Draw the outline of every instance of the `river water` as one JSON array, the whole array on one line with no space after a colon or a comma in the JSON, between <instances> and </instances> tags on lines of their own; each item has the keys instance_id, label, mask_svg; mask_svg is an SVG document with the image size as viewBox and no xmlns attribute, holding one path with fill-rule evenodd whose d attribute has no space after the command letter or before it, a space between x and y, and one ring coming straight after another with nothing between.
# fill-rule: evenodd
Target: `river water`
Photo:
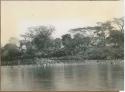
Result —
<instances>
[{"instance_id":1,"label":"river water","mask_svg":"<svg viewBox=\"0 0 125 92\"><path fill-rule=\"evenodd\" d=\"M124 84L124 68L123 63L119 64L81 64L64 64L60 63L62 64L51 64L46 66L30 65L26 65L8 66L2 66L1 69L1 89L4 91L20 91L18 90L25 91L41 91L39 90L45 91L43 90L52 91L73 91L78 90L76 91L87 90L123 90Z\"/></svg>"}]
</instances>

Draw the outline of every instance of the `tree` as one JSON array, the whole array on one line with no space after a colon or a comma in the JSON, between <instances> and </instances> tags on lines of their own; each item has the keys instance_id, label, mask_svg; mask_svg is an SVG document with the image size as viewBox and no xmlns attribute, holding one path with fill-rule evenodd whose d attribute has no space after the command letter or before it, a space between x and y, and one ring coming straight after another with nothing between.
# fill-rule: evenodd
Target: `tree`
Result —
<instances>
[{"instance_id":1,"label":"tree","mask_svg":"<svg viewBox=\"0 0 125 92\"><path fill-rule=\"evenodd\" d=\"M73 55L73 41L70 34L66 34L62 36L62 43L65 49L65 51L66 55Z\"/></svg>"},{"instance_id":2,"label":"tree","mask_svg":"<svg viewBox=\"0 0 125 92\"><path fill-rule=\"evenodd\" d=\"M49 53L48 50L49 52L49 48L50 50L53 44L51 36L52 32L56 29L52 26L37 26L35 27L30 27L28 32L23 35L22 35L26 43L25 42L26 48L28 45L28 49L29 47L31 52L35 47L36 51L35 53L38 53L36 52L43 54Z\"/></svg>"},{"instance_id":3,"label":"tree","mask_svg":"<svg viewBox=\"0 0 125 92\"><path fill-rule=\"evenodd\" d=\"M72 39L70 34L66 34L62 36L62 42L63 46L67 48L71 46L71 43Z\"/></svg>"},{"instance_id":4,"label":"tree","mask_svg":"<svg viewBox=\"0 0 125 92\"><path fill-rule=\"evenodd\" d=\"M18 59L19 53L19 48L14 44L9 43L7 44L3 47L2 54L3 59L13 60L14 59Z\"/></svg>"},{"instance_id":5,"label":"tree","mask_svg":"<svg viewBox=\"0 0 125 92\"><path fill-rule=\"evenodd\" d=\"M53 42L54 48L55 49L57 50L61 48L62 44L62 42L60 38L56 38L56 40L55 38Z\"/></svg>"},{"instance_id":6,"label":"tree","mask_svg":"<svg viewBox=\"0 0 125 92\"><path fill-rule=\"evenodd\" d=\"M122 46L123 48L124 44L124 34L120 31L116 30L112 30L114 31L111 31L109 37L108 36L107 40L109 44L113 44L113 46L118 47Z\"/></svg>"},{"instance_id":7,"label":"tree","mask_svg":"<svg viewBox=\"0 0 125 92\"><path fill-rule=\"evenodd\" d=\"M108 22L97 22L97 25L92 27L91 26L80 28L78 28L70 30L70 31L74 32L78 32L77 31L84 35L86 35L87 38L88 36L91 40L91 44L94 45L95 44L99 46L105 46L106 44L106 38L107 38L109 33L113 28L113 26L112 26L110 21L106 21Z\"/></svg>"},{"instance_id":8,"label":"tree","mask_svg":"<svg viewBox=\"0 0 125 92\"><path fill-rule=\"evenodd\" d=\"M51 41L51 35L54 30L55 30L54 27L38 26L40 27L36 28L33 28L34 32L35 30L36 32L34 35L32 42L32 44L34 44L38 50L44 50L49 48L49 46L50 48L52 44Z\"/></svg>"},{"instance_id":9,"label":"tree","mask_svg":"<svg viewBox=\"0 0 125 92\"><path fill-rule=\"evenodd\" d=\"M99 22L94 26L91 26L79 28L71 29L70 32L75 33L74 37L74 41L73 41L75 45L76 46L74 50L77 50L77 53L80 54L84 55L85 59L87 57L88 59L92 58L90 59L110 59L123 58L124 44L124 28L123 30L124 25L123 25L124 23L123 18L115 18L113 21ZM79 49L77 48L82 48L81 47L85 49ZM88 49L86 48L84 47L88 47ZM119 52L120 50L121 52L121 53Z\"/></svg>"},{"instance_id":10,"label":"tree","mask_svg":"<svg viewBox=\"0 0 125 92\"><path fill-rule=\"evenodd\" d=\"M85 36L79 33L78 33L74 35L73 42L73 46L75 54L82 53L80 52L84 53L86 51L90 44L90 37L83 37Z\"/></svg>"},{"instance_id":11,"label":"tree","mask_svg":"<svg viewBox=\"0 0 125 92\"><path fill-rule=\"evenodd\" d=\"M115 28L121 32L123 33L124 31L124 21L123 17L121 18L114 18L114 20L112 22Z\"/></svg>"}]
</instances>

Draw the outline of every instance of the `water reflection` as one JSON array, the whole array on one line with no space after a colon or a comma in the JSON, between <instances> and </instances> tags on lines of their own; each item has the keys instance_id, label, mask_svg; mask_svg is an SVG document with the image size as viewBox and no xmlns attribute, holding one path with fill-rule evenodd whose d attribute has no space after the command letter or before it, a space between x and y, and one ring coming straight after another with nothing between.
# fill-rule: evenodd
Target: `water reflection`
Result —
<instances>
[{"instance_id":1,"label":"water reflection","mask_svg":"<svg viewBox=\"0 0 125 92\"><path fill-rule=\"evenodd\" d=\"M12 91L17 90L21 90L25 91L30 90L30 91L37 90L51 90L49 91L56 90L60 90L58 91L64 90L62 91L69 90L123 90L123 81L124 75L123 70L123 65L121 64L114 65L110 64L90 64L86 65L82 64L60 64L56 65L49 65L45 67L45 66L30 65L20 66L6 66L2 66L1 77L1 85L2 90L10 90Z\"/></svg>"}]
</instances>

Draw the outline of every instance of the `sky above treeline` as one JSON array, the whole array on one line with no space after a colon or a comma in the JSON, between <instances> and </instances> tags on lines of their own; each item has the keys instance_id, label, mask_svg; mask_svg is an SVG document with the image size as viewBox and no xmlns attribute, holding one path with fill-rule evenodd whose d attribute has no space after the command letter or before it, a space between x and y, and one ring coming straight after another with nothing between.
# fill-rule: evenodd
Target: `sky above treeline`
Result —
<instances>
[{"instance_id":1,"label":"sky above treeline","mask_svg":"<svg viewBox=\"0 0 125 92\"><path fill-rule=\"evenodd\" d=\"M96 24L96 22L102 22L107 20L111 20L112 18L116 18L123 17L123 1L2 1L1 4L1 44L4 45L6 44L11 37L14 37L20 39L20 34L22 34L26 32L28 28L29 27L33 26L46 25L54 25L56 30L53 35L54 38L59 37L61 37L61 35L68 33L69 30L73 28L75 28L87 26L92 26Z\"/></svg>"}]
</instances>

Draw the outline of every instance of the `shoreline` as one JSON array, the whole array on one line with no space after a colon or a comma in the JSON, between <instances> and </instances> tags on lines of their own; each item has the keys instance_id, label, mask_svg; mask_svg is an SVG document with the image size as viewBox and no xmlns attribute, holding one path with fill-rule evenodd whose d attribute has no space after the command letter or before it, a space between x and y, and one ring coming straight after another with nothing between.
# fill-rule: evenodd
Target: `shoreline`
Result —
<instances>
[{"instance_id":1,"label":"shoreline","mask_svg":"<svg viewBox=\"0 0 125 92\"><path fill-rule=\"evenodd\" d=\"M1 64L1 66L11 66L26 65L42 65L40 66L45 65L49 65L54 64L52 65L56 64L54 65L59 64L82 64L80 63L85 64L119 64L124 63L124 60L63 60L57 59L59 60L55 59L57 60L45 59L45 57L43 61L43 59L38 59L40 60L36 62L36 60L34 60L31 62L25 63L27 62L24 63L19 60L16 61L15 59L16 63L11 64L13 63L9 64L11 63L5 64ZM16 62L18 61L21 63Z\"/></svg>"}]
</instances>

